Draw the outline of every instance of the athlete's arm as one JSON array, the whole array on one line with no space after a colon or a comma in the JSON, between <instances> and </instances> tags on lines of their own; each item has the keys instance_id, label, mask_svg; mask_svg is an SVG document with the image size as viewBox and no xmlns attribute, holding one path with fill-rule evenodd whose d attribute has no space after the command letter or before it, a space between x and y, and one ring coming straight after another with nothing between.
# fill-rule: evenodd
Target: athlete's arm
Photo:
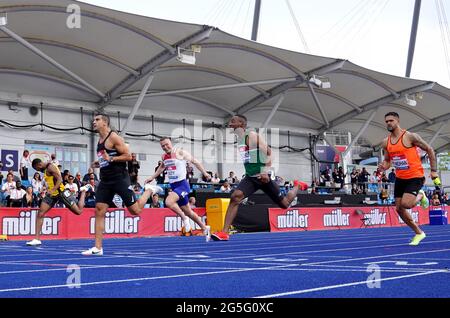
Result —
<instances>
[{"instance_id":1,"label":"athlete's arm","mask_svg":"<svg viewBox=\"0 0 450 318\"><path fill-rule=\"evenodd\" d=\"M50 194L54 192L59 188L62 183L62 178L61 174L58 169L53 165L55 164L50 164L49 166L48 164L47 170L46 168L48 174L56 179L56 183L55 181L54 186L52 189L49 189L48 193L51 193Z\"/></svg>"},{"instance_id":2,"label":"athlete's arm","mask_svg":"<svg viewBox=\"0 0 450 318\"><path fill-rule=\"evenodd\" d=\"M391 165L390 157L388 152L387 151L387 139L386 137L383 141L381 146L384 151L384 159L379 165L380 170L384 171L389 169Z\"/></svg>"},{"instance_id":3,"label":"athlete's arm","mask_svg":"<svg viewBox=\"0 0 450 318\"><path fill-rule=\"evenodd\" d=\"M202 174L208 181L209 179L210 181L211 177L200 162L189 153L180 149L177 152L177 158L178 158L191 162Z\"/></svg>"},{"instance_id":4,"label":"athlete's arm","mask_svg":"<svg viewBox=\"0 0 450 318\"><path fill-rule=\"evenodd\" d=\"M418 134L414 133L409 133L409 139L412 145L416 146L420 148L425 151L428 155L429 160L430 164L431 176L432 179L438 177L437 170L437 161L435 153L433 148L421 138Z\"/></svg>"},{"instance_id":5,"label":"athlete's arm","mask_svg":"<svg viewBox=\"0 0 450 318\"><path fill-rule=\"evenodd\" d=\"M113 148L118 151L116 152L120 155L110 158L106 151L104 152L103 157L105 160L109 161L120 162L124 162L131 161L132 159L131 153L129 152L129 148L125 143L122 137L117 134L118 133L113 132L110 137L110 139L113 145Z\"/></svg>"},{"instance_id":6,"label":"athlete's arm","mask_svg":"<svg viewBox=\"0 0 450 318\"><path fill-rule=\"evenodd\" d=\"M144 181L144 183L148 183L152 181L158 176L165 170L165 166L163 162L161 162L160 166L158 168L152 176Z\"/></svg>"}]
</instances>

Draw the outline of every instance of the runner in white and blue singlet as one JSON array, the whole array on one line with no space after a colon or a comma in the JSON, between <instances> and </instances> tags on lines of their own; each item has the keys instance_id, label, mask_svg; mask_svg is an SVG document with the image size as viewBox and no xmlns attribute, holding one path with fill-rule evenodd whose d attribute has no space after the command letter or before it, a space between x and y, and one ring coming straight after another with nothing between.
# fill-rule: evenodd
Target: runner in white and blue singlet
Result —
<instances>
[{"instance_id":1,"label":"runner in white and blue singlet","mask_svg":"<svg viewBox=\"0 0 450 318\"><path fill-rule=\"evenodd\" d=\"M166 207L168 207L183 219L185 233L191 236L191 228L189 218L191 219L200 226L204 233L208 242L210 238L210 227L205 225L197 214L189 206L189 201L190 186L186 178L186 166L187 162L190 162L196 166L207 180L211 180L211 177L204 168L201 163L197 160L189 153L181 149L175 149L172 144L171 139L167 137L160 138L161 147L165 153L162 156L162 161L160 165L153 175L145 181L147 183L153 180L165 170L166 170L172 192L169 193L165 201Z\"/></svg>"}]
</instances>

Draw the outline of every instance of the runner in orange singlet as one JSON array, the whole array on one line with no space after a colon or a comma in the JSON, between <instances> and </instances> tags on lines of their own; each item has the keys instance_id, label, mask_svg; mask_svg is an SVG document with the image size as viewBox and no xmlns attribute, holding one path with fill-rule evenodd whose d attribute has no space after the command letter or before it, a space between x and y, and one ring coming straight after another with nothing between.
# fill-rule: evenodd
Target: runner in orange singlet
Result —
<instances>
[{"instance_id":1,"label":"runner in orange singlet","mask_svg":"<svg viewBox=\"0 0 450 318\"><path fill-rule=\"evenodd\" d=\"M399 122L399 115L395 112L390 112L385 115L385 121L390 135L383 140L382 146L385 151L384 160L379 166L380 169L385 170L389 169L392 165L396 170L396 177L394 190L394 194L397 212L402 219L416 234L409 245L418 245L426 236L424 232L417 226L410 215L407 210L413 208L420 200L425 208L427 204L427 197L421 189L425 180L424 172L418 148L424 150L428 155L430 163L431 175L432 180L438 178L436 157L433 148L429 145L417 134L401 129Z\"/></svg>"}]
</instances>

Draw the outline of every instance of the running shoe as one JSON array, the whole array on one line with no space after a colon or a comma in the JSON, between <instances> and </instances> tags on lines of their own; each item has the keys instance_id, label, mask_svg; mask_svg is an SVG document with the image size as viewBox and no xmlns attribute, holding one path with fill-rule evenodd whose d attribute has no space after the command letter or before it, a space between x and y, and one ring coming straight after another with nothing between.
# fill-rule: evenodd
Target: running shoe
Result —
<instances>
[{"instance_id":1,"label":"running shoe","mask_svg":"<svg viewBox=\"0 0 450 318\"><path fill-rule=\"evenodd\" d=\"M32 240L27 242L26 245L29 246L39 246L43 243L39 240L35 239Z\"/></svg>"},{"instance_id":2,"label":"running shoe","mask_svg":"<svg viewBox=\"0 0 450 318\"><path fill-rule=\"evenodd\" d=\"M152 192L153 193L164 193L164 191L160 186L156 185L154 185L147 183L146 185L145 183L144 189L146 190L150 189Z\"/></svg>"},{"instance_id":3,"label":"running shoe","mask_svg":"<svg viewBox=\"0 0 450 318\"><path fill-rule=\"evenodd\" d=\"M188 230L187 231L185 226L182 226L181 231L181 236L193 236L193 234L191 229Z\"/></svg>"},{"instance_id":4,"label":"running shoe","mask_svg":"<svg viewBox=\"0 0 450 318\"><path fill-rule=\"evenodd\" d=\"M221 231L220 231L211 235L211 238L215 241L228 241L229 239L229 234L225 232Z\"/></svg>"},{"instance_id":5,"label":"running shoe","mask_svg":"<svg viewBox=\"0 0 450 318\"><path fill-rule=\"evenodd\" d=\"M409 244L411 246L417 246L421 241L422 240L426 237L426 235L423 231L421 234L416 234L413 238Z\"/></svg>"},{"instance_id":6,"label":"running shoe","mask_svg":"<svg viewBox=\"0 0 450 318\"><path fill-rule=\"evenodd\" d=\"M429 206L429 200L426 195L424 191L423 190L419 190L419 193L422 194L422 199L420 201L420 206L425 209L427 209Z\"/></svg>"},{"instance_id":7,"label":"running shoe","mask_svg":"<svg viewBox=\"0 0 450 318\"><path fill-rule=\"evenodd\" d=\"M91 248L87 250L82 252L81 254L87 256L96 255L94 256L99 256L103 255L103 249L97 249L96 247L92 247L94 248Z\"/></svg>"}]
</instances>

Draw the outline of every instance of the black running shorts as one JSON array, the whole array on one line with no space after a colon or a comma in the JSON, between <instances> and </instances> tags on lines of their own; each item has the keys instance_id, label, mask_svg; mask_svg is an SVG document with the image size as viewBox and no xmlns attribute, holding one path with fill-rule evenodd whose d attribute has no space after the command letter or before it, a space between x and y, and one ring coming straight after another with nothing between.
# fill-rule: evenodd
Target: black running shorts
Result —
<instances>
[{"instance_id":1,"label":"black running shorts","mask_svg":"<svg viewBox=\"0 0 450 318\"><path fill-rule=\"evenodd\" d=\"M402 198L404 193L408 193L412 194L416 196L418 192L422 187L425 181L424 177L420 178L418 178L404 179L396 178L395 182L394 191L394 197L396 198Z\"/></svg>"},{"instance_id":2,"label":"black running shorts","mask_svg":"<svg viewBox=\"0 0 450 318\"><path fill-rule=\"evenodd\" d=\"M68 208L71 208L73 205L77 204L77 200L75 196L67 189L64 190L57 195L56 196L52 196L48 194L44 197L42 202L43 202L52 207L57 203L60 201Z\"/></svg>"},{"instance_id":3,"label":"black running shorts","mask_svg":"<svg viewBox=\"0 0 450 318\"><path fill-rule=\"evenodd\" d=\"M276 181L271 180L267 183L263 183L256 177L245 176L238 185L236 189L241 191L244 193L244 197L248 197L255 192L260 189L270 197L276 204L280 205L280 204L284 197L280 192L279 186L274 182Z\"/></svg>"},{"instance_id":4,"label":"black running shorts","mask_svg":"<svg viewBox=\"0 0 450 318\"><path fill-rule=\"evenodd\" d=\"M125 177L122 179L109 180L107 181L101 180L99 184L95 193L96 195L96 203L104 203L109 205L113 200L114 195L117 194L121 197L123 202L126 207L128 207L136 203L136 197L134 191L132 190L129 177Z\"/></svg>"}]
</instances>

